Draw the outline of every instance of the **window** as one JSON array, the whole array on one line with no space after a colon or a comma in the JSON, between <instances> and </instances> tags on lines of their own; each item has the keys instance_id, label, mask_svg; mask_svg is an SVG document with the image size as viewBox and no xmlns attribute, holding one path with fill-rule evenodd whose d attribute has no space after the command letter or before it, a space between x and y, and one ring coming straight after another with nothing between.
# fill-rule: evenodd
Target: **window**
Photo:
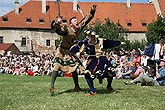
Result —
<instances>
[{"instance_id":1,"label":"window","mask_svg":"<svg viewBox=\"0 0 165 110\"><path fill-rule=\"evenodd\" d=\"M146 27L147 25L147 23L143 20L142 19L141 23L143 27Z\"/></svg>"},{"instance_id":2,"label":"window","mask_svg":"<svg viewBox=\"0 0 165 110\"><path fill-rule=\"evenodd\" d=\"M31 23L32 22L31 18L26 18L26 23Z\"/></svg>"},{"instance_id":3,"label":"window","mask_svg":"<svg viewBox=\"0 0 165 110\"><path fill-rule=\"evenodd\" d=\"M142 23L142 26L145 27L147 26L147 23Z\"/></svg>"},{"instance_id":4,"label":"window","mask_svg":"<svg viewBox=\"0 0 165 110\"><path fill-rule=\"evenodd\" d=\"M8 17L3 17L2 20L3 22L7 22L8 21Z\"/></svg>"},{"instance_id":5,"label":"window","mask_svg":"<svg viewBox=\"0 0 165 110\"><path fill-rule=\"evenodd\" d=\"M63 19L62 22L63 24L67 24L67 20L65 19Z\"/></svg>"},{"instance_id":6,"label":"window","mask_svg":"<svg viewBox=\"0 0 165 110\"><path fill-rule=\"evenodd\" d=\"M39 19L39 23L42 24L44 24L45 20L44 22L44 19Z\"/></svg>"},{"instance_id":7,"label":"window","mask_svg":"<svg viewBox=\"0 0 165 110\"><path fill-rule=\"evenodd\" d=\"M131 27L129 26L132 26L132 23L128 22L127 25L127 26Z\"/></svg>"},{"instance_id":8,"label":"window","mask_svg":"<svg viewBox=\"0 0 165 110\"><path fill-rule=\"evenodd\" d=\"M126 20L128 28L129 27L133 26L132 25L131 19L127 20Z\"/></svg>"},{"instance_id":9,"label":"window","mask_svg":"<svg viewBox=\"0 0 165 110\"><path fill-rule=\"evenodd\" d=\"M26 39L27 38L23 37L21 42L21 46L26 46Z\"/></svg>"},{"instance_id":10,"label":"window","mask_svg":"<svg viewBox=\"0 0 165 110\"><path fill-rule=\"evenodd\" d=\"M3 36L0 36L0 43L3 43Z\"/></svg>"},{"instance_id":11,"label":"window","mask_svg":"<svg viewBox=\"0 0 165 110\"><path fill-rule=\"evenodd\" d=\"M46 40L46 46L50 46L50 40Z\"/></svg>"}]
</instances>

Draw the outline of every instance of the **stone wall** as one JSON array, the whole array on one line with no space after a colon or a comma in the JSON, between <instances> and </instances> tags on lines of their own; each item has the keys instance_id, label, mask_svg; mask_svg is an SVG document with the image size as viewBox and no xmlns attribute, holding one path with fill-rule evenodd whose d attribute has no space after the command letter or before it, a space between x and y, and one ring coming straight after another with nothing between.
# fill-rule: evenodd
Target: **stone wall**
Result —
<instances>
[{"instance_id":1,"label":"stone wall","mask_svg":"<svg viewBox=\"0 0 165 110\"><path fill-rule=\"evenodd\" d=\"M55 33L51 33L50 31L46 30L26 30L22 29L21 31L21 29L17 30L12 30L2 29L4 30L0 30L0 36L3 36L3 43L15 43L15 44L19 49L22 52L29 52L33 50L34 51L37 53L47 53L54 52L56 47L55 46L55 40L56 40L60 37ZM22 38L26 38L26 45L22 46L21 43L22 45L21 41L22 43ZM46 40L50 40L50 46L46 46Z\"/></svg>"},{"instance_id":2,"label":"stone wall","mask_svg":"<svg viewBox=\"0 0 165 110\"><path fill-rule=\"evenodd\" d=\"M36 53L50 53L55 52L56 49L55 44L55 40L56 40L60 37L55 33L51 33L51 31L49 30L35 30L19 29L14 30L2 29L4 30L0 30L0 36L3 36L3 42L6 43L15 43L15 44L19 49L22 52L31 52L32 50ZM136 40L141 41L143 39L145 39L146 41L145 34L146 33L128 33L128 40L132 41ZM24 46L21 45L22 39L22 38L26 38L26 45ZM50 40L50 46L46 46L46 40Z\"/></svg>"},{"instance_id":3,"label":"stone wall","mask_svg":"<svg viewBox=\"0 0 165 110\"><path fill-rule=\"evenodd\" d=\"M128 40L133 41L137 40L140 41L145 40L146 42L146 37L145 33L128 33L128 38L127 36Z\"/></svg>"}]
</instances>

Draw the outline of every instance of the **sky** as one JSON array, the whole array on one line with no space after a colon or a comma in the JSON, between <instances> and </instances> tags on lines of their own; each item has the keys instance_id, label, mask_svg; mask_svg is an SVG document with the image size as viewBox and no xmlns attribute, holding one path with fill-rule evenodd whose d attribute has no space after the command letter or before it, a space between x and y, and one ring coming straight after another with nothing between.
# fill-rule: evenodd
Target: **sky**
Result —
<instances>
[{"instance_id":1,"label":"sky","mask_svg":"<svg viewBox=\"0 0 165 110\"><path fill-rule=\"evenodd\" d=\"M11 11L14 10L15 6L14 4L15 0L1 0L0 3L0 16L4 16L2 15L6 14ZM126 0L77 0L80 2L126 2ZM136 3L146 3L149 1L147 0L130 0L131 2ZM19 0L20 4L20 6L24 4L30 0ZM72 0L61 0L64 1L68 1L66 2L70 1L74 1ZM51 0L54 1L56 0Z\"/></svg>"}]
</instances>

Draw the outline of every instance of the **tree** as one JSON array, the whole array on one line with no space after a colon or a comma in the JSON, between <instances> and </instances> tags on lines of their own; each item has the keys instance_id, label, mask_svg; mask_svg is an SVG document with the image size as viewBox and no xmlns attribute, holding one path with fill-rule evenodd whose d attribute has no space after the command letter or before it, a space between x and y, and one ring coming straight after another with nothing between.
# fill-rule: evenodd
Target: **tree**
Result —
<instances>
[{"instance_id":1,"label":"tree","mask_svg":"<svg viewBox=\"0 0 165 110\"><path fill-rule=\"evenodd\" d=\"M153 42L157 42L161 39L164 39L165 37L165 18L164 18L159 15L157 17L157 21L154 21L148 25L147 29L146 36L148 43L149 44Z\"/></svg>"},{"instance_id":2,"label":"tree","mask_svg":"<svg viewBox=\"0 0 165 110\"><path fill-rule=\"evenodd\" d=\"M119 22L115 24L115 23L108 18L107 19L106 17L105 22L100 20L101 19L96 19L94 23L89 26L88 28L94 31L102 38L109 39L118 40L122 42L124 42L129 45L124 45L116 47L115 49L119 50L120 48L121 50L121 47L128 50L131 48L129 46L130 42L127 38L127 32L128 30L122 27L122 26Z\"/></svg>"},{"instance_id":3,"label":"tree","mask_svg":"<svg viewBox=\"0 0 165 110\"><path fill-rule=\"evenodd\" d=\"M95 22L94 22L90 25L87 28L92 30L96 32L101 38L109 39L118 40L122 42L125 42L125 45L121 45L114 48L111 48L117 51L122 50L132 50L133 48L137 49L139 48L144 49L144 47L146 44L146 42L144 41L141 42L136 40L137 41L130 42L127 38L128 34L127 36L128 30L123 27L118 20L118 23L115 23L108 18L107 19L106 17L105 22L100 20L101 19L96 19ZM84 33L82 33L80 39L84 39L85 36Z\"/></svg>"},{"instance_id":4,"label":"tree","mask_svg":"<svg viewBox=\"0 0 165 110\"><path fill-rule=\"evenodd\" d=\"M115 24L115 23L108 18L106 18L105 21L105 23L104 23L98 19L96 19L94 27L89 27L92 29L97 32L99 33L96 33L100 35L100 37L107 39L114 39L124 41L127 39L127 31L129 31L121 26L119 22Z\"/></svg>"}]
</instances>

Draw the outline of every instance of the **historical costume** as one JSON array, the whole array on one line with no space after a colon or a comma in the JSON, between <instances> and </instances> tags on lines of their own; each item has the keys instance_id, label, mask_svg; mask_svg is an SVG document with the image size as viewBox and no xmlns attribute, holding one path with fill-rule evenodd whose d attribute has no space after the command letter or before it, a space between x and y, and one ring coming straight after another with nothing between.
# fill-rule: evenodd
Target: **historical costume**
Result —
<instances>
[{"instance_id":1,"label":"historical costume","mask_svg":"<svg viewBox=\"0 0 165 110\"><path fill-rule=\"evenodd\" d=\"M102 49L106 49L120 45L121 42L119 41L111 40L107 40L99 38L98 38L99 36L93 31L86 31L86 39L82 41L84 42L79 43L80 45L76 47L80 49L82 47L84 47L84 52L88 55L87 62L85 70L85 78L90 89L90 93L85 95L91 96L89 95L96 95L96 92L94 86L93 81L95 78L99 79L99 83L102 83L102 79L107 78L107 88L109 91L114 93L115 92L112 87L111 85L113 78L115 75L115 70L111 63L110 62L105 55L103 55ZM112 45L109 45L110 44Z\"/></svg>"},{"instance_id":2,"label":"historical costume","mask_svg":"<svg viewBox=\"0 0 165 110\"><path fill-rule=\"evenodd\" d=\"M62 41L60 45L57 49L54 61L54 70L51 75L52 79L51 80L51 86L50 91L53 96L54 92L54 85L57 75L58 71L60 70L64 72L65 73L71 73L73 74L73 78L75 85L75 91L77 91L77 92L81 90L78 83L78 76L76 70L79 67L77 66L81 66L81 64L77 57L76 58L74 51L73 54L70 50L70 49L73 45L77 43L78 39L78 37L85 26L91 21L94 16L96 8L96 5L93 5L89 14L82 19L81 22L78 23L76 17L71 18L70 21L70 27L65 26L61 26L60 23L53 21L51 24L51 26L55 32L59 35L63 36L63 37Z\"/></svg>"}]
</instances>

